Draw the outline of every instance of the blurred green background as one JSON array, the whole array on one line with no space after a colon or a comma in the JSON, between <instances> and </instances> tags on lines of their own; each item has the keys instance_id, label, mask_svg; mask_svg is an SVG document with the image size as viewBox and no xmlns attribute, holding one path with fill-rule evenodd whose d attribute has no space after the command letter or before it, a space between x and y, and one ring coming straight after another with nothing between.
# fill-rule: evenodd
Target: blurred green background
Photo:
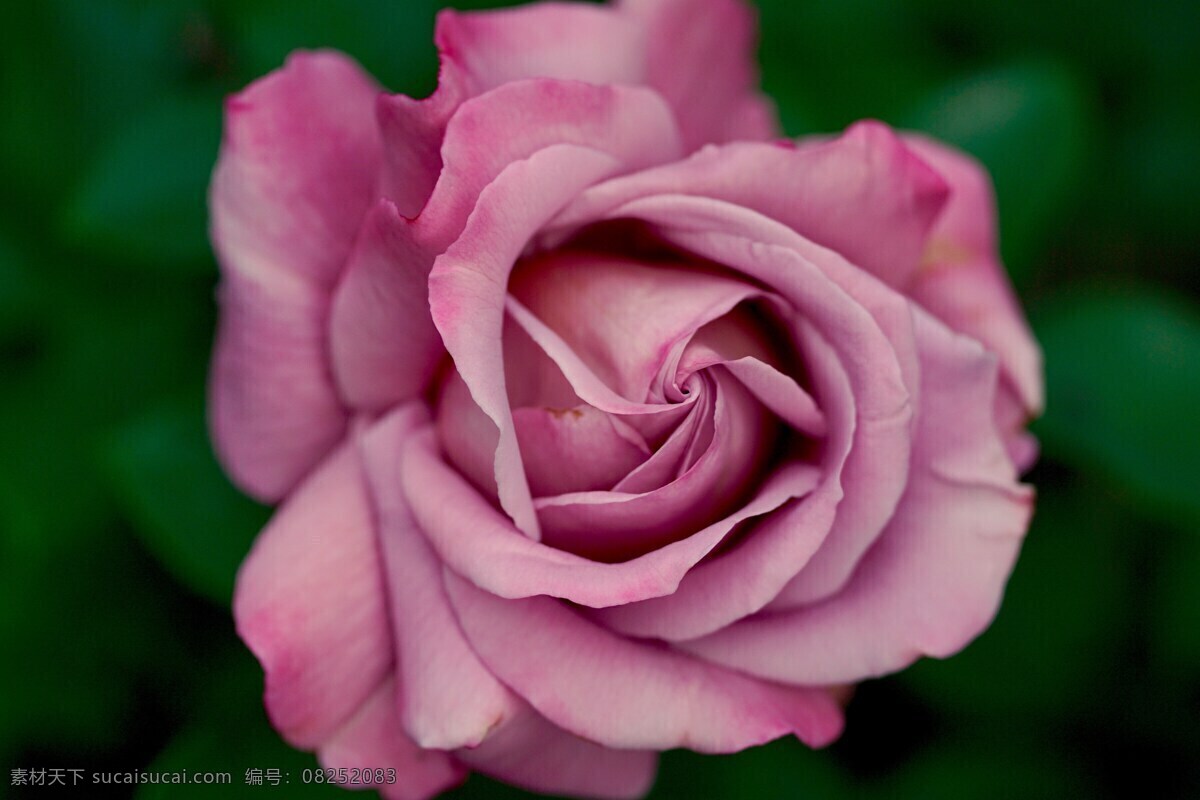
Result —
<instances>
[{"instance_id":1,"label":"blurred green background","mask_svg":"<svg viewBox=\"0 0 1200 800\"><path fill-rule=\"evenodd\" d=\"M974 152L992 169L998 189L1004 254L1046 354L1049 412L1036 426L1044 456L1029 478L1040 489L1037 515L997 622L961 656L860 686L843 740L820 754L786 741L727 758L666 754L656 798L1200 798L1200 409L1200 5L1192 0L1133 2L761 0L763 75L790 135L832 130L867 116L932 133ZM334 46L354 55L390 89L422 96L434 87L433 0L43 0L0 7L0 713L0 796L39 797L55 789L10 787L13 768L230 770L234 785L217 789L144 787L132 797L343 796L327 787L245 787L246 767L298 770L314 762L279 743L260 710L261 674L233 633L228 604L234 571L268 512L241 497L222 477L205 442L202 395L213 327L216 269L205 238L205 188L219 141L221 97L280 64L295 47ZM454 797L519 797L520 793L475 776Z\"/></svg>"}]
</instances>

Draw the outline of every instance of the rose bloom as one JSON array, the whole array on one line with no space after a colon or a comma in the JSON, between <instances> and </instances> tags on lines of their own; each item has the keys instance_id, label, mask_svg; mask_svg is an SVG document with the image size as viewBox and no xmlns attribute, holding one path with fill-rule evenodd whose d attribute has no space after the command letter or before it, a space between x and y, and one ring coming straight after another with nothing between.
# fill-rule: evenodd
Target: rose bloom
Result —
<instances>
[{"instance_id":1,"label":"rose bloom","mask_svg":"<svg viewBox=\"0 0 1200 800\"><path fill-rule=\"evenodd\" d=\"M241 568L234 603L239 632L264 667L270 720L290 743L389 798L426 798L479 771L540 792L636 798L652 785L658 750L732 752L791 734L815 748L835 740L843 726L839 687L959 650L993 618L1030 517L1033 493L1016 478L1037 452L1023 425L1041 406L1040 358L997 257L990 181L974 160L943 145L866 121L833 138L780 140L771 103L756 92L752 14L735 0L627 0L611 6L550 3L503 11L438 16L439 89L425 101L386 93L342 54L302 53L228 101L224 140L211 191L212 235L223 273L211 393L212 434L223 465L248 494L282 505Z\"/></svg>"}]
</instances>

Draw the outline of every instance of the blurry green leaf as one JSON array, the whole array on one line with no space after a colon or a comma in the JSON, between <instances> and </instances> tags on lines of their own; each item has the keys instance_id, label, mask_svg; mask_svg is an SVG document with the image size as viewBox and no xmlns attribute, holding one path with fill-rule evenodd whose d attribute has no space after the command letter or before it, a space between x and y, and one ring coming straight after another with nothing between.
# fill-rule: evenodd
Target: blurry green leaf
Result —
<instances>
[{"instance_id":1,"label":"blurry green leaf","mask_svg":"<svg viewBox=\"0 0 1200 800\"><path fill-rule=\"evenodd\" d=\"M760 0L762 84L767 92L778 102L785 131L792 136L839 129L863 117L891 120L906 109L910 97L925 92L937 79L938 65L931 57L931 46L906 6L885 0L839 0L835 2L796 3L791 0Z\"/></svg>"},{"instance_id":2,"label":"blurry green leaf","mask_svg":"<svg viewBox=\"0 0 1200 800\"><path fill-rule=\"evenodd\" d=\"M113 478L123 501L137 523L137 529L150 549L172 573L192 589L222 604L230 602L236 569L270 512L248 499L229 484L210 451L202 411L196 403L159 406L119 431L112 442L109 459Z\"/></svg>"},{"instance_id":3,"label":"blurry green leaf","mask_svg":"<svg viewBox=\"0 0 1200 800\"><path fill-rule=\"evenodd\" d=\"M970 745L961 743L940 746L907 765L896 775L880 784L877 792L866 792L856 796L865 798L878 797L893 800L1005 800L1060 800L1064 798L1093 798L1098 796L1092 781L1067 765L1062 754L998 741Z\"/></svg>"},{"instance_id":4,"label":"blurry green leaf","mask_svg":"<svg viewBox=\"0 0 1200 800\"><path fill-rule=\"evenodd\" d=\"M280 67L288 53L296 49L332 48L343 51L358 60L373 77L390 90L423 97L431 93L436 84L437 62L432 33L435 13L445 4L436 0L406 0L402 4L389 0L357 0L333 4L321 0L222 0L231 44L238 60L239 76L247 82Z\"/></svg>"},{"instance_id":5,"label":"blurry green leaf","mask_svg":"<svg viewBox=\"0 0 1200 800\"><path fill-rule=\"evenodd\" d=\"M1033 521L996 618L989 629L962 652L944 661L922 660L899 677L935 707L953 717L970 715L997 720L1016 716L1046 719L1088 706L1108 674L1106 665L1129 618L1128 527L1101 501L1101 491L1051 485L1041 488Z\"/></svg>"},{"instance_id":6,"label":"blurry green leaf","mask_svg":"<svg viewBox=\"0 0 1200 800\"><path fill-rule=\"evenodd\" d=\"M219 786L186 784L144 784L138 787L134 800L170 800L195 797L246 798L250 800L269 798L343 798L356 796L327 784L303 783L302 772L317 768L315 757L290 748L269 725L262 704L262 673L248 653L241 651L229 664L216 664L209 677L209 685L197 715L169 744L146 770L154 772L229 772L230 782ZM249 769L280 771L280 786L246 784L246 774Z\"/></svg>"},{"instance_id":7,"label":"blurry green leaf","mask_svg":"<svg viewBox=\"0 0 1200 800\"><path fill-rule=\"evenodd\" d=\"M1136 288L1121 295L1096 291L1076 291L1045 304L1034 316L1034 326L1045 353L1047 380L1047 415L1035 426L1048 452L1083 468L1100 468L1117 486L1165 513L1188 513L1192 531L1200 517L1200 495L1195 484L1200 471L1199 426L1195 404L1200 395L1200 315L1185 302Z\"/></svg>"},{"instance_id":8,"label":"blurry green leaf","mask_svg":"<svg viewBox=\"0 0 1200 800\"><path fill-rule=\"evenodd\" d=\"M972 153L986 165L994 180L998 200L1001 249L1007 265L1019 285L1028 277L1032 260L1043 239L1057 221L1078 181L1086 154L1090 121L1085 89L1068 68L1052 62L1020 62L953 82L928 98L902 122L905 127L923 131Z\"/></svg>"},{"instance_id":9,"label":"blurry green leaf","mask_svg":"<svg viewBox=\"0 0 1200 800\"><path fill-rule=\"evenodd\" d=\"M195 386L199 395L211 339L211 291L206 284L191 286L160 275L144 276L77 269L55 283L37 317L38 326L44 326L38 349L23 369L5 373L4 392L0 392L0 436L0 517L6 524L0 535L14 551L40 552L74 537L91 535L114 517L114 508L95 450L112 424L129 417L133 409L181 386ZM60 266L49 259L35 264L43 279Z\"/></svg>"},{"instance_id":10,"label":"blurry green leaf","mask_svg":"<svg viewBox=\"0 0 1200 800\"><path fill-rule=\"evenodd\" d=\"M201 0L48 0L37 3L0 3L0 28L6 35L0 53L0 109L4 110L0 133L0 164L18 178L22 213L27 212L31 198L38 206L59 200L82 163L124 122L178 90L199 74L194 31L205 26Z\"/></svg>"},{"instance_id":11,"label":"blurry green leaf","mask_svg":"<svg viewBox=\"0 0 1200 800\"><path fill-rule=\"evenodd\" d=\"M221 103L217 95L203 94L198 96L173 98L132 118L93 163L66 211L65 228L71 238L100 254L166 269L210 270L211 264L207 239L206 191L219 146Z\"/></svg>"},{"instance_id":12,"label":"blurry green leaf","mask_svg":"<svg viewBox=\"0 0 1200 800\"><path fill-rule=\"evenodd\" d=\"M784 738L763 746L728 755L712 756L684 750L674 750L662 754L657 777L647 800L666 800L676 798L703 798L707 800L739 800L743 798L802 798L806 800L839 800L858 796L827 752L815 752L792 738ZM472 774L463 786L441 795L447 800L531 800L542 796L509 786L479 774Z\"/></svg>"},{"instance_id":13,"label":"blurry green leaf","mask_svg":"<svg viewBox=\"0 0 1200 800\"><path fill-rule=\"evenodd\" d=\"M851 790L847 777L843 775L828 752L811 750L792 737L786 737L763 746L751 748L735 754L717 756L703 755L684 750L671 751L663 755L659 773L650 798L704 797L714 800L735 800L739 798L803 798L807 800L837 800L856 796Z\"/></svg>"},{"instance_id":14,"label":"blurry green leaf","mask_svg":"<svg viewBox=\"0 0 1200 800\"><path fill-rule=\"evenodd\" d=\"M6 237L0 235L0 359L6 360L10 355L7 338L27 325L35 315L35 307L40 301L38 286L23 256ZM0 360L0 369L5 369L10 365Z\"/></svg>"},{"instance_id":15,"label":"blurry green leaf","mask_svg":"<svg viewBox=\"0 0 1200 800\"><path fill-rule=\"evenodd\" d=\"M1164 556L1161 560L1160 584L1156 593L1152 619L1154 641L1161 665L1200 686L1200 537L1184 533L1179 540L1163 550Z\"/></svg>"},{"instance_id":16,"label":"blurry green leaf","mask_svg":"<svg viewBox=\"0 0 1200 800\"><path fill-rule=\"evenodd\" d=\"M42 552L20 552L0 563L0 638L8 647L0 668L0 744L0 752L10 746L93 748L120 744L138 696L145 692L154 672L177 673L184 662L182 646L168 613L170 585L155 574L153 565L128 534L97 520L92 529Z\"/></svg>"},{"instance_id":17,"label":"blurry green leaf","mask_svg":"<svg viewBox=\"0 0 1200 800\"><path fill-rule=\"evenodd\" d=\"M1196 147L1196 131L1200 124L1200 88L1194 81L1186 92L1164 87L1162 92L1166 97L1140 96L1134 124L1123 131L1118 154L1133 197L1118 195L1104 198L1114 206L1114 212L1135 223L1142 230L1153 234L1153 244L1156 250L1165 245L1195 246L1200 240L1200 232L1194 224L1200 204L1197 188L1200 184L1200 148Z\"/></svg>"}]
</instances>

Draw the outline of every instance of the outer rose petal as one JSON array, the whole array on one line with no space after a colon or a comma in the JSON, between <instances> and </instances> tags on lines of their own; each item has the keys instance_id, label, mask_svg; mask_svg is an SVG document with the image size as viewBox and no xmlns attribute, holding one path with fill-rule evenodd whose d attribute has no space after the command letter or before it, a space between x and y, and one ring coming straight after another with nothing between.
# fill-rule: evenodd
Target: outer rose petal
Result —
<instances>
[{"instance_id":1,"label":"outer rose petal","mask_svg":"<svg viewBox=\"0 0 1200 800\"><path fill-rule=\"evenodd\" d=\"M841 710L825 690L787 687L763 683L650 644L634 642L601 629L555 599L544 597L502 600L448 573L446 586L466 636L485 663L505 682L551 721L579 735L612 747L666 749L683 746L703 752L732 752L793 733L813 747L828 744L840 734L842 722Z\"/></svg>"},{"instance_id":2,"label":"outer rose petal","mask_svg":"<svg viewBox=\"0 0 1200 800\"><path fill-rule=\"evenodd\" d=\"M960 649L986 626L994 614L1030 517L1032 496L1028 488L1018 484L991 419L991 400L996 389L996 360L975 341L953 333L922 312L916 316L922 362L923 402L909 485L891 523L840 593L818 604L739 622L718 632L677 646L708 660L773 680L826 683L849 682L901 669L922 654L944 657Z\"/></svg>"},{"instance_id":3,"label":"outer rose petal","mask_svg":"<svg viewBox=\"0 0 1200 800\"><path fill-rule=\"evenodd\" d=\"M580 3L546 2L517 7L465 14L448 9L438 13L435 37L446 70L446 62L459 70L464 84L472 94L480 94L505 83L536 77L584 81L595 84L636 85L644 82L646 34L636 20L614 13L610 8Z\"/></svg>"},{"instance_id":4,"label":"outer rose petal","mask_svg":"<svg viewBox=\"0 0 1200 800\"><path fill-rule=\"evenodd\" d=\"M1014 391L1028 414L1035 415L1044 407L1041 354L1018 305L1007 276L998 259L995 231L995 205L990 181L984 169L969 156L919 135L906 135L906 144L943 175L952 188L948 204L932 231L922 269L915 275L906 292L953 329L974 337L999 356L1006 391Z\"/></svg>"},{"instance_id":5,"label":"outer rose petal","mask_svg":"<svg viewBox=\"0 0 1200 800\"><path fill-rule=\"evenodd\" d=\"M362 448L375 503L388 582L400 680L397 698L404 730L423 747L441 749L477 746L496 727L506 723L518 714L517 699L486 670L463 637L444 591L441 565L413 519L404 499L400 475L400 458L404 440L429 419L426 410L415 403L394 411L367 431L362 439Z\"/></svg>"},{"instance_id":6,"label":"outer rose petal","mask_svg":"<svg viewBox=\"0 0 1200 800\"><path fill-rule=\"evenodd\" d=\"M535 79L506 84L461 104L447 125L440 156L445 165L432 194L416 222L414 235L434 253L441 253L461 234L482 193L511 163L530 157L549 146L565 144L590 147L618 157L625 172L675 160L682 154L678 131L668 106L655 93L639 87L597 86L576 81Z\"/></svg>"},{"instance_id":7,"label":"outer rose petal","mask_svg":"<svg viewBox=\"0 0 1200 800\"><path fill-rule=\"evenodd\" d=\"M584 192L553 224L569 227L610 213L614 209L639 198L665 194L686 194L723 201L756 212L787 226L807 239L834 250L851 263L865 269L893 287L904 287L919 267L930 230L946 200L948 186L938 174L910 151L886 125L870 121L853 124L837 139L775 144L739 143L704 149L688 159L606 182Z\"/></svg>"},{"instance_id":8,"label":"outer rose petal","mask_svg":"<svg viewBox=\"0 0 1200 800\"><path fill-rule=\"evenodd\" d=\"M338 397L326 358L328 298L323 289L291 276L281 276L268 282L227 272L216 294L221 311L209 381L209 422L216 452L233 480L251 495L263 501L281 498L344 435L347 415Z\"/></svg>"},{"instance_id":9,"label":"outer rose petal","mask_svg":"<svg viewBox=\"0 0 1200 800\"><path fill-rule=\"evenodd\" d=\"M265 702L273 724L294 746L309 749L325 741L383 680L391 666L392 652L376 538L364 478L353 446L338 450L298 488L261 533L239 573L233 606L239 634L260 661L266 674Z\"/></svg>"},{"instance_id":10,"label":"outer rose petal","mask_svg":"<svg viewBox=\"0 0 1200 800\"><path fill-rule=\"evenodd\" d=\"M479 771L537 792L619 800L631 800L642 797L649 791L656 771L657 753L650 751L606 748L576 736L553 725L522 701L520 713L477 748L455 751L457 759Z\"/></svg>"},{"instance_id":11,"label":"outer rose petal","mask_svg":"<svg viewBox=\"0 0 1200 800\"><path fill-rule=\"evenodd\" d=\"M329 336L334 368L342 394L348 403L359 409L378 409L419 394L426 386L444 349L430 315L427 287L430 259L422 249L415 247L405 221L391 201L381 200L371 211L361 231L359 240L334 298Z\"/></svg>"},{"instance_id":12,"label":"outer rose petal","mask_svg":"<svg viewBox=\"0 0 1200 800\"><path fill-rule=\"evenodd\" d=\"M706 143L718 143L741 138L764 139L775 137L779 129L772 105L756 94L758 80L755 58L757 24L749 4L736 0L619 0L619 12L639 20L647 32L648 51L644 82L659 91L674 106L689 152Z\"/></svg>"},{"instance_id":13,"label":"outer rose petal","mask_svg":"<svg viewBox=\"0 0 1200 800\"><path fill-rule=\"evenodd\" d=\"M377 86L346 57L330 53L292 55L283 69L255 83L228 101L224 142L211 187L212 237L225 280L221 295L224 312L217 341L212 390L214 440L220 457L233 477L250 493L263 500L279 499L334 444L344 424L325 360L324 333L329 291L339 275L374 190L381 151L373 115Z\"/></svg>"},{"instance_id":14,"label":"outer rose petal","mask_svg":"<svg viewBox=\"0 0 1200 800\"><path fill-rule=\"evenodd\" d=\"M378 790L386 800L425 800L463 781L466 771L445 752L419 748L401 729L397 715L394 681L390 679L384 681L342 728L320 747L318 753L320 764L329 769L363 770L363 774L372 775L379 768L395 770L395 782L367 784Z\"/></svg>"},{"instance_id":15,"label":"outer rose petal","mask_svg":"<svg viewBox=\"0 0 1200 800\"><path fill-rule=\"evenodd\" d=\"M435 36L443 58L443 79L458 82L468 94L479 94L508 82L535 77L581 80L596 84L649 86L666 98L673 108L689 151L705 143L751 138L766 139L777 135L778 126L772 104L757 93L757 73L754 62L754 17L748 6L735 0L702 0L655 2L628 0L611 9L578 3L543 2L512 9L470 13L441 12Z\"/></svg>"}]
</instances>

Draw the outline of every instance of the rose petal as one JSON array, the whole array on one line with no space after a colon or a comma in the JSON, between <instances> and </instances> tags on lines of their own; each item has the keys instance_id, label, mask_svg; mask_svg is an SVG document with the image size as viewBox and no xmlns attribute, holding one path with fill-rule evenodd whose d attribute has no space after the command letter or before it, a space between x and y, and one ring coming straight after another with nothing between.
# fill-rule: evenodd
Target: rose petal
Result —
<instances>
[{"instance_id":1,"label":"rose petal","mask_svg":"<svg viewBox=\"0 0 1200 800\"><path fill-rule=\"evenodd\" d=\"M646 34L636 20L614 13L611 9L579 3L539 3L521 7L468 13L445 9L437 17L435 38L443 63L443 72L450 68L460 73L464 84L472 94L480 94L504 84L528 78L547 78L582 81L594 84L640 85L645 71Z\"/></svg>"},{"instance_id":2,"label":"rose petal","mask_svg":"<svg viewBox=\"0 0 1200 800\"><path fill-rule=\"evenodd\" d=\"M746 299L762 294L758 288L690 264L647 263L628 258L584 252L559 251L523 262L513 276L510 292L519 302L556 333L586 362L591 370L620 395L635 402L647 402L652 383L675 343L708 323L724 315Z\"/></svg>"},{"instance_id":3,"label":"rose petal","mask_svg":"<svg viewBox=\"0 0 1200 800\"><path fill-rule=\"evenodd\" d=\"M265 703L274 726L295 746L309 749L325 741L384 679L392 663L392 649L374 527L362 472L355 449L348 445L335 452L295 491L260 535L239 572L233 608L239 634L260 661L266 675Z\"/></svg>"},{"instance_id":4,"label":"rose petal","mask_svg":"<svg viewBox=\"0 0 1200 800\"><path fill-rule=\"evenodd\" d=\"M638 415L663 418L660 427L665 429L688 413L696 396L686 397L681 403L669 404L654 402L634 402L621 396L594 372L563 338L522 305L515 297L510 294L504 302L508 315L556 366L576 396L590 405L607 413L623 415L633 425ZM646 438L655 438L652 434Z\"/></svg>"},{"instance_id":5,"label":"rose petal","mask_svg":"<svg viewBox=\"0 0 1200 800\"><path fill-rule=\"evenodd\" d=\"M727 115L723 132L712 138L715 143L742 141L769 141L783 135L777 108L773 100L763 94L753 93L738 103Z\"/></svg>"},{"instance_id":6,"label":"rose petal","mask_svg":"<svg viewBox=\"0 0 1200 800\"><path fill-rule=\"evenodd\" d=\"M671 432L667 438L646 461L630 472L612 487L613 491L634 495L646 493L664 486L678 478L694 463L693 457L698 455L696 451L708 445L712 441L715 392L703 389L704 382L697 377L690 382L695 385L695 391L689 389L688 399L691 403L687 414Z\"/></svg>"},{"instance_id":7,"label":"rose petal","mask_svg":"<svg viewBox=\"0 0 1200 800\"><path fill-rule=\"evenodd\" d=\"M716 633L676 645L711 661L766 678L789 681L827 683L854 681L900 669L922 654L944 657L960 649L986 626L994 614L1031 513L1032 491L1018 483L990 416L997 376L996 360L972 339L954 334L924 313L915 315L922 362L923 399L909 485L887 529L858 566L849 584L838 594L818 604L739 622Z\"/></svg>"},{"instance_id":8,"label":"rose petal","mask_svg":"<svg viewBox=\"0 0 1200 800\"><path fill-rule=\"evenodd\" d=\"M513 598L543 594L594 607L618 605L670 593L676 589L681 578L728 534L738 522L770 512L812 487L804 465L789 463L768 477L757 493L737 512L687 538L618 565L598 563L536 542L521 534L507 517L499 512L440 457L431 429L412 436L403 446L402 483L409 506L420 527L443 562L475 584L499 596Z\"/></svg>"},{"instance_id":9,"label":"rose petal","mask_svg":"<svg viewBox=\"0 0 1200 800\"><path fill-rule=\"evenodd\" d=\"M813 468L814 490L807 496L769 514L743 535L737 545L691 569L673 594L629 604L590 611L589 617L624 635L671 640L695 638L712 632L765 607L825 543L844 495L840 478L855 434L855 403L844 368L830 345L803 323L800 346L815 387L829 409L830 433L819 469Z\"/></svg>"},{"instance_id":10,"label":"rose petal","mask_svg":"<svg viewBox=\"0 0 1200 800\"><path fill-rule=\"evenodd\" d=\"M442 57L442 76L451 76L470 94L479 94L511 82L538 77L584 81L595 84L648 86L667 99L679 119L688 151L706 142L748 138L768 139L778 134L773 105L758 93L754 53L755 23L751 10L736 0L696 0L652 3L626 0L615 9L576 3L539 3L517 8L468 13L444 11L438 16L436 38Z\"/></svg>"},{"instance_id":11,"label":"rose petal","mask_svg":"<svg viewBox=\"0 0 1200 800\"><path fill-rule=\"evenodd\" d=\"M768 139L779 134L772 106L757 95L758 77L756 66L757 24L751 5L737 0L620 0L618 11L639 20L647 33L648 51L644 82L658 90L675 109L689 152L704 144L745 138Z\"/></svg>"},{"instance_id":12,"label":"rose petal","mask_svg":"<svg viewBox=\"0 0 1200 800\"><path fill-rule=\"evenodd\" d=\"M382 199L369 215L334 298L330 326L330 344L335 372L343 398L355 408L375 410L413 397L424 390L444 349L430 314L427 289L429 268L433 262L423 250L416 248L395 205Z\"/></svg>"},{"instance_id":13,"label":"rose petal","mask_svg":"<svg viewBox=\"0 0 1200 800\"><path fill-rule=\"evenodd\" d=\"M944 177L952 189L948 202L932 231L923 266L910 283L907 293L955 330L973 336L999 356L1004 380L1014 388L1028 415L1039 414L1044 404L1041 354L1018 305L1007 276L998 259L995 229L995 204L990 182L985 169L969 156L919 135L906 135L906 144Z\"/></svg>"},{"instance_id":14,"label":"rose petal","mask_svg":"<svg viewBox=\"0 0 1200 800\"><path fill-rule=\"evenodd\" d=\"M761 405L735 380L719 368L714 368L709 391L715 394L713 435L710 443L676 480L642 494L607 491L579 492L537 499L534 504L540 519L546 544L597 560L618 562L649 551L701 528L742 497L748 486L757 479L764 459L769 453L775 427Z\"/></svg>"},{"instance_id":15,"label":"rose petal","mask_svg":"<svg viewBox=\"0 0 1200 800\"><path fill-rule=\"evenodd\" d=\"M540 81L513 87L511 91L550 92L549 99L584 98L594 114L560 122L552 131L552 140L585 140L601 149L572 144L554 144L506 167L502 159L486 159L486 166L470 171L464 162L461 182L451 180L456 172L445 172L420 220L436 235L455 235L453 220L473 201L476 207L462 234L437 260L430 276L430 301L436 325L474 399L500 430L495 466L500 503L527 535L538 537L537 523L521 463L505 389L501 339L506 281L510 270L532 235L573 196L588 185L624 170L657 162L678 152L671 121L658 100L649 92ZM450 166L459 129L464 142L473 141L473 118L461 110L447 132L444 154ZM489 108L508 95L501 89L477 100L480 108ZM509 130L528 130L528 118L509 115ZM476 132L488 142L499 133L501 126ZM485 189L479 181L494 170L500 173ZM480 114L479 121L498 122L493 115ZM552 116L554 103L547 103L548 113Z\"/></svg>"},{"instance_id":16,"label":"rose petal","mask_svg":"<svg viewBox=\"0 0 1200 800\"><path fill-rule=\"evenodd\" d=\"M671 161L682 155L677 129L668 106L650 90L626 86L599 86L571 81L536 79L507 84L462 103L448 123L441 152L444 167L430 198L416 222L414 234L434 253L441 253L460 235L484 188L512 164L553 145L577 145L594 148L619 158L625 172Z\"/></svg>"},{"instance_id":17,"label":"rose petal","mask_svg":"<svg viewBox=\"0 0 1200 800\"><path fill-rule=\"evenodd\" d=\"M501 341L507 276L531 232L581 188L618 169L621 163L611 155L573 145L555 145L511 166L482 192L477 209L462 237L436 260L430 279L430 298L434 321L459 372L477 404L500 429L494 464L501 505L525 534L537 539L539 534L528 485L523 470L505 384Z\"/></svg>"},{"instance_id":18,"label":"rose petal","mask_svg":"<svg viewBox=\"0 0 1200 800\"><path fill-rule=\"evenodd\" d=\"M391 618L395 635L400 681L398 696L403 728L422 747L444 750L477 746L490 732L517 714L516 699L480 662L462 636L443 589L441 565L413 519L404 498L400 474L400 455L404 440L417 428L428 425L428 414L421 405L411 404L397 409L371 427L362 438L362 450L377 515L390 597Z\"/></svg>"},{"instance_id":19,"label":"rose petal","mask_svg":"<svg viewBox=\"0 0 1200 800\"><path fill-rule=\"evenodd\" d=\"M248 493L263 501L278 500L342 439L346 426L346 413L336 393L325 354L328 298L321 288L285 275L265 283L254 277L227 273L217 291L221 311L209 381L209 420L215 451L231 478Z\"/></svg>"},{"instance_id":20,"label":"rose petal","mask_svg":"<svg viewBox=\"0 0 1200 800\"><path fill-rule=\"evenodd\" d=\"M552 794L628 800L644 797L653 782L657 764L657 753L651 751L605 748L556 727L522 701L520 713L477 748L455 751L456 758L476 770L536 792Z\"/></svg>"},{"instance_id":21,"label":"rose petal","mask_svg":"<svg viewBox=\"0 0 1200 800\"><path fill-rule=\"evenodd\" d=\"M732 752L793 733L812 746L824 746L838 736L842 725L841 710L824 690L780 686L755 681L656 646L625 639L592 624L555 599L543 597L504 601L448 572L445 584L466 636L486 665L552 723L609 747L664 749L686 747L703 752Z\"/></svg>"},{"instance_id":22,"label":"rose petal","mask_svg":"<svg viewBox=\"0 0 1200 800\"><path fill-rule=\"evenodd\" d=\"M846 364L859 414L857 439L846 465L842 485L845 491L834 530L786 591L812 599L830 595L840 587L891 516L905 484L915 407L919 404L918 369L909 301L835 254L754 211L712 199L675 195L663 195L632 201L607 213L646 220L656 226L659 234L684 250L732 267L767 285L837 348L838 357Z\"/></svg>"},{"instance_id":23,"label":"rose petal","mask_svg":"<svg viewBox=\"0 0 1200 800\"><path fill-rule=\"evenodd\" d=\"M214 439L219 456L236 483L261 500L278 500L327 452L340 434L344 421L326 363L324 336L329 291L343 267L374 189L381 151L372 113L378 88L354 63L339 54L295 53L283 68L228 100L224 141L211 188L212 237L224 280L219 296L222 308L211 387Z\"/></svg>"},{"instance_id":24,"label":"rose petal","mask_svg":"<svg viewBox=\"0 0 1200 800\"><path fill-rule=\"evenodd\" d=\"M642 437L619 419L586 405L567 408L519 408L514 413L514 424L532 494L535 498L575 492L609 489L648 457L650 452Z\"/></svg>"},{"instance_id":25,"label":"rose petal","mask_svg":"<svg viewBox=\"0 0 1200 800\"><path fill-rule=\"evenodd\" d=\"M445 752L419 748L400 727L396 709L396 697L393 680L389 679L383 682L341 729L319 748L318 757L323 767L336 770L342 769L368 777L367 781L353 784L354 788L376 788L386 800L426 800L460 783L465 778L465 770ZM374 774L385 769L383 781L374 782ZM393 782L387 782L388 771L392 772Z\"/></svg>"},{"instance_id":26,"label":"rose petal","mask_svg":"<svg viewBox=\"0 0 1200 800\"><path fill-rule=\"evenodd\" d=\"M380 89L354 62L337 52L293 53L283 68L252 84L227 102L225 134L211 192L214 243L226 271L262 277L279 274L301 276L327 288L337 279L372 197L381 154L374 115L375 99Z\"/></svg>"},{"instance_id":27,"label":"rose petal","mask_svg":"<svg viewBox=\"0 0 1200 800\"><path fill-rule=\"evenodd\" d=\"M394 203L401 215L410 219L416 217L426 203L442 170L441 149L448 121L468 96L467 90L462 84L462 76L455 71L442 69L436 91L428 98L417 100L398 94L380 94L376 101L376 118L383 146L384 157L380 177L380 194Z\"/></svg>"}]
</instances>

